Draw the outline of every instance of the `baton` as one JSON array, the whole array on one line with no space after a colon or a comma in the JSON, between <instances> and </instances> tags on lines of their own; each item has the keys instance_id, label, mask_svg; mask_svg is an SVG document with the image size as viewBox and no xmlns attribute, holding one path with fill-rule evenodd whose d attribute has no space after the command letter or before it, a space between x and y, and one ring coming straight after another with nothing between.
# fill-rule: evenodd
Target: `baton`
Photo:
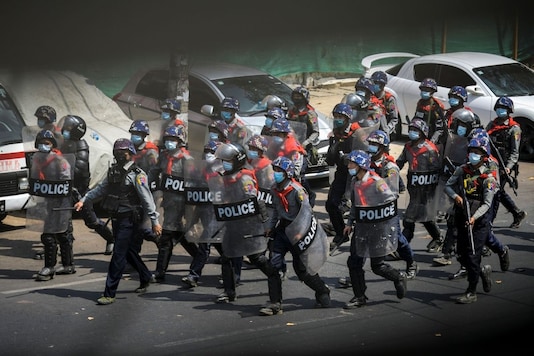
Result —
<instances>
[{"instance_id":1,"label":"baton","mask_svg":"<svg viewBox=\"0 0 534 356\"><path fill-rule=\"evenodd\" d=\"M332 250L330 251L329 256L333 256L333 253L337 251L339 249L343 242L339 242L341 243L336 244ZM348 237L348 234L345 234L344 237Z\"/></svg>"},{"instance_id":2,"label":"baton","mask_svg":"<svg viewBox=\"0 0 534 356\"><path fill-rule=\"evenodd\" d=\"M242 237L245 239L259 237L265 237L265 234L247 234Z\"/></svg>"},{"instance_id":3,"label":"baton","mask_svg":"<svg viewBox=\"0 0 534 356\"><path fill-rule=\"evenodd\" d=\"M55 207L57 208L52 208L53 211L62 211L71 210L75 210L75 207Z\"/></svg>"}]
</instances>

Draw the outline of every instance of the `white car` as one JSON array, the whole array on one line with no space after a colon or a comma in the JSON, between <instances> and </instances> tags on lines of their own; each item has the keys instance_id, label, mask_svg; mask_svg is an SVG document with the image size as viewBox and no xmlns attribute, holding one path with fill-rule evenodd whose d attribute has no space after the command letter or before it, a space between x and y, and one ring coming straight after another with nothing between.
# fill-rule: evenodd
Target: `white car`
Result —
<instances>
[{"instance_id":1,"label":"white car","mask_svg":"<svg viewBox=\"0 0 534 356\"><path fill-rule=\"evenodd\" d=\"M467 52L445 53L420 56L410 53L392 52L371 55L362 59L362 65L366 70L366 76L377 70L384 70L388 76L387 89L396 97L403 135L407 135L407 127L414 114L420 91L419 86L421 81L426 78L434 78L438 85L438 91L434 95L448 107L448 93L451 87L457 85L463 86L468 91L468 101L464 104L471 108L480 118L481 122L485 126L496 117L494 110L495 103L500 96L508 96L514 103L514 110L512 117L521 124L522 134L520 152L520 159L530 161L534 159L534 71L521 63L509 58L492 54L473 52ZM372 66L374 62L387 61L395 58L397 64L379 65ZM399 62L400 57L405 60Z\"/></svg>"},{"instance_id":2,"label":"white car","mask_svg":"<svg viewBox=\"0 0 534 356\"><path fill-rule=\"evenodd\" d=\"M208 136L207 126L213 121L209 115L205 115L202 107L218 108L222 100L226 97L233 97L239 100L240 104L239 116L255 134L259 134L264 124L267 107L262 102L268 95L275 95L290 105L292 88L281 80L267 73L257 69L245 66L218 62L193 63L189 68L189 96L187 117L189 149L193 155L201 153ZM150 127L152 141L160 138L152 136L152 131L158 135L164 122L160 118L160 105L167 98L169 75L169 67L165 68L147 68L141 69L134 74L119 93L112 98L132 120L146 119ZM309 165L306 177L310 179L322 179L326 182L329 178L329 167L325 160L328 147L328 138L331 128L324 114L318 112L320 135L316 146L319 154L318 163L314 165Z\"/></svg>"}]
</instances>

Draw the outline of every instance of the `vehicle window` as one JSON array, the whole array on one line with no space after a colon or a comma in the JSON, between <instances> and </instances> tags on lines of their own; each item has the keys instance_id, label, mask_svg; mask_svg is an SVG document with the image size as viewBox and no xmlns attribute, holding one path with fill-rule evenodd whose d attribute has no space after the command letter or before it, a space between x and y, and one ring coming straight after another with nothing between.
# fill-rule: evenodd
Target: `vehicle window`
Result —
<instances>
[{"instance_id":1,"label":"vehicle window","mask_svg":"<svg viewBox=\"0 0 534 356\"><path fill-rule=\"evenodd\" d=\"M217 108L220 103L220 100L210 87L200 80L189 75L189 90L190 94L189 101L189 109L200 114L200 110L203 105L211 105Z\"/></svg>"},{"instance_id":2,"label":"vehicle window","mask_svg":"<svg viewBox=\"0 0 534 356\"><path fill-rule=\"evenodd\" d=\"M405 62L398 64L386 70L385 72L391 75L396 76L397 76L400 70L404 64Z\"/></svg>"},{"instance_id":3,"label":"vehicle window","mask_svg":"<svg viewBox=\"0 0 534 356\"><path fill-rule=\"evenodd\" d=\"M148 72L147 72L145 76L140 80L136 88L135 93L139 95L148 97L160 100L164 100L167 98L168 88L169 70L153 70Z\"/></svg>"},{"instance_id":4,"label":"vehicle window","mask_svg":"<svg viewBox=\"0 0 534 356\"><path fill-rule=\"evenodd\" d=\"M490 89L496 96L525 96L534 95L534 71L531 70L519 63L512 63L514 64L509 64L478 68L474 68L473 71Z\"/></svg>"},{"instance_id":5,"label":"vehicle window","mask_svg":"<svg viewBox=\"0 0 534 356\"><path fill-rule=\"evenodd\" d=\"M22 142L22 130L25 125L23 120L19 112L11 98L8 94L4 87L0 85L0 146L3 145Z\"/></svg>"},{"instance_id":6,"label":"vehicle window","mask_svg":"<svg viewBox=\"0 0 534 356\"><path fill-rule=\"evenodd\" d=\"M426 78L432 78L437 80L439 76L439 69L440 71L439 65L432 63L425 63L421 64L418 64L414 65L414 80L420 82L424 80Z\"/></svg>"},{"instance_id":7,"label":"vehicle window","mask_svg":"<svg viewBox=\"0 0 534 356\"><path fill-rule=\"evenodd\" d=\"M452 66L446 65L440 65L441 68L439 77L436 78L438 86L450 88L456 85L464 86L464 88L470 85L475 85L476 83L468 74L461 69Z\"/></svg>"}]
</instances>

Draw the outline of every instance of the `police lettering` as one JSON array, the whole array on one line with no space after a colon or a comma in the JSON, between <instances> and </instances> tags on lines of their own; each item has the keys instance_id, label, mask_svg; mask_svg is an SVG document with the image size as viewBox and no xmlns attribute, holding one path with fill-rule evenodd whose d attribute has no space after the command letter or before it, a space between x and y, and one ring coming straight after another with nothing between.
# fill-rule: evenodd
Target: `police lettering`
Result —
<instances>
[{"instance_id":1,"label":"police lettering","mask_svg":"<svg viewBox=\"0 0 534 356\"><path fill-rule=\"evenodd\" d=\"M260 188L259 192L258 193L258 199L265 202L266 206L271 207L273 206L273 202L271 193L270 192L270 191L263 189Z\"/></svg>"},{"instance_id":2,"label":"police lettering","mask_svg":"<svg viewBox=\"0 0 534 356\"><path fill-rule=\"evenodd\" d=\"M317 229L317 221L314 215L311 222L310 227L310 228L304 237L296 244L298 248L301 253L308 249L311 244L314 240L316 235Z\"/></svg>"},{"instance_id":3,"label":"police lettering","mask_svg":"<svg viewBox=\"0 0 534 356\"><path fill-rule=\"evenodd\" d=\"M162 188L163 190L172 192L177 193L183 193L184 191L184 180L182 177L178 177L167 175L162 175Z\"/></svg>"},{"instance_id":4,"label":"police lettering","mask_svg":"<svg viewBox=\"0 0 534 356\"><path fill-rule=\"evenodd\" d=\"M30 179L31 194L38 196L50 197L55 196L66 196L70 195L71 191L71 180L59 181L50 181L36 180Z\"/></svg>"},{"instance_id":5,"label":"police lettering","mask_svg":"<svg viewBox=\"0 0 534 356\"><path fill-rule=\"evenodd\" d=\"M368 207L356 207L357 213L356 218L356 222L363 223L373 223L388 220L392 218L397 215L397 202L396 200L382 206Z\"/></svg>"},{"instance_id":6,"label":"police lettering","mask_svg":"<svg viewBox=\"0 0 534 356\"><path fill-rule=\"evenodd\" d=\"M411 172L411 177L409 177L409 181L411 186L422 186L433 185L438 183L439 175L439 173L435 172Z\"/></svg>"},{"instance_id":7,"label":"police lettering","mask_svg":"<svg viewBox=\"0 0 534 356\"><path fill-rule=\"evenodd\" d=\"M258 202L256 198L250 198L245 201L228 204L220 205L214 205L215 211L215 216L217 221L224 221L247 218L258 214L259 212L258 206Z\"/></svg>"},{"instance_id":8,"label":"police lettering","mask_svg":"<svg viewBox=\"0 0 534 356\"><path fill-rule=\"evenodd\" d=\"M208 188L185 188L186 196L186 204L195 205L199 205L210 204L213 200L213 195Z\"/></svg>"}]
</instances>

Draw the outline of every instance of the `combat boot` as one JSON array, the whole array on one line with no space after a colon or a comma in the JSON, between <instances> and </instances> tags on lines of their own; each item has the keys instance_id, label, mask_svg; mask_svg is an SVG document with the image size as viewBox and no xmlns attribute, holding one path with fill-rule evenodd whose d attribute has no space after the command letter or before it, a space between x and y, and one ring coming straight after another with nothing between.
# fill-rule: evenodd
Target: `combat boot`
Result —
<instances>
[{"instance_id":1,"label":"combat boot","mask_svg":"<svg viewBox=\"0 0 534 356\"><path fill-rule=\"evenodd\" d=\"M456 303L461 304L468 304L473 303L477 301L477 297L476 293L472 292L466 292L465 294L456 299Z\"/></svg>"},{"instance_id":2,"label":"combat boot","mask_svg":"<svg viewBox=\"0 0 534 356\"><path fill-rule=\"evenodd\" d=\"M276 302L278 303L270 303L264 307L260 308L259 314L263 316L271 316L281 314L283 313L281 303Z\"/></svg>"},{"instance_id":3,"label":"combat boot","mask_svg":"<svg viewBox=\"0 0 534 356\"><path fill-rule=\"evenodd\" d=\"M353 309L362 307L366 305L366 302L368 298L364 295L365 296L357 297L353 297L349 302L345 304L343 308L346 309Z\"/></svg>"},{"instance_id":4,"label":"combat boot","mask_svg":"<svg viewBox=\"0 0 534 356\"><path fill-rule=\"evenodd\" d=\"M406 269L406 276L408 280L413 280L417 274L419 270L419 268L416 262L414 260Z\"/></svg>"},{"instance_id":5,"label":"combat boot","mask_svg":"<svg viewBox=\"0 0 534 356\"><path fill-rule=\"evenodd\" d=\"M407 289L407 277L405 272L399 272L399 276L397 280L393 282L397 293L396 292L398 300L399 299L403 299L406 293Z\"/></svg>"},{"instance_id":6,"label":"combat boot","mask_svg":"<svg viewBox=\"0 0 534 356\"><path fill-rule=\"evenodd\" d=\"M520 227L522 221L526 218L527 214L528 213L522 210L518 210L520 211L513 212L514 217L514 221L513 222L510 226L510 228L519 228L519 225Z\"/></svg>"},{"instance_id":7,"label":"combat boot","mask_svg":"<svg viewBox=\"0 0 534 356\"><path fill-rule=\"evenodd\" d=\"M55 269L52 267L43 267L36 276L35 279L37 281L48 281L54 278L55 273Z\"/></svg>"},{"instance_id":8,"label":"combat boot","mask_svg":"<svg viewBox=\"0 0 534 356\"><path fill-rule=\"evenodd\" d=\"M502 272L503 271L504 272L508 270L510 265L509 251L509 247L508 246L504 246L503 251L498 255L499 257L500 267Z\"/></svg>"},{"instance_id":9,"label":"combat boot","mask_svg":"<svg viewBox=\"0 0 534 356\"><path fill-rule=\"evenodd\" d=\"M491 274L492 270L490 265L484 265L481 270L480 276L481 278L484 292L489 293L491 292L492 286Z\"/></svg>"}]
</instances>

